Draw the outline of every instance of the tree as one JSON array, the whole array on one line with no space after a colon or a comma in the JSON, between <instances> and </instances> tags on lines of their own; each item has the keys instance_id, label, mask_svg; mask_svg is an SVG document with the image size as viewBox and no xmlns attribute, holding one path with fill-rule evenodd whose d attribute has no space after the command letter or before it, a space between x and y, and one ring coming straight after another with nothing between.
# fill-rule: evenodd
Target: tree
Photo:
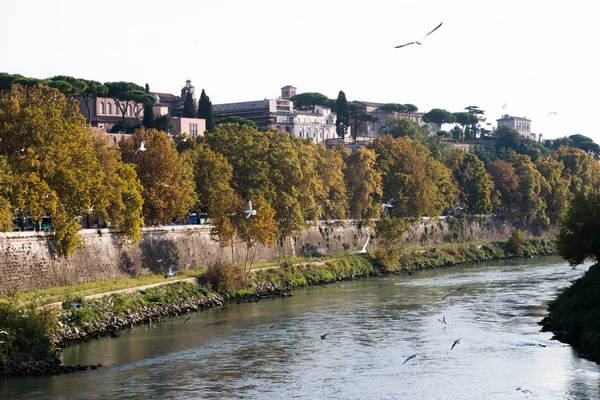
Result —
<instances>
[{"instance_id":1,"label":"tree","mask_svg":"<svg viewBox=\"0 0 600 400\"><path fill-rule=\"evenodd\" d=\"M342 147L336 147L328 150L322 145L317 147L317 158L316 167L317 173L322 182L321 185L322 190L318 192L317 201L321 210L321 216L326 219L346 219L348 210L348 202L347 189L344 180L344 171L346 167L343 156L344 154Z\"/></svg>"},{"instance_id":2,"label":"tree","mask_svg":"<svg viewBox=\"0 0 600 400\"><path fill-rule=\"evenodd\" d=\"M581 192L586 193L592 190L600 189L600 164L589 155L582 150L571 147L561 146L555 153L555 157L558 161L562 162L565 168L563 174L570 182L570 193L575 194Z\"/></svg>"},{"instance_id":3,"label":"tree","mask_svg":"<svg viewBox=\"0 0 600 400\"><path fill-rule=\"evenodd\" d=\"M5 156L0 156L0 231L10 231L13 227L13 208L9 200L12 195L12 186L14 178L10 167Z\"/></svg>"},{"instance_id":4,"label":"tree","mask_svg":"<svg viewBox=\"0 0 600 400\"><path fill-rule=\"evenodd\" d=\"M545 212L549 219L552 225L556 225L565 215L570 203L572 196L569 191L570 179L564 172L564 165L560 162L549 156L537 159L535 163L537 169L545 179L546 183L542 188L541 194L544 199L546 204L546 208Z\"/></svg>"},{"instance_id":5,"label":"tree","mask_svg":"<svg viewBox=\"0 0 600 400\"><path fill-rule=\"evenodd\" d=\"M518 226L528 226L535 223L536 225L544 228L549 225L549 221L545 213L546 204L542 195L542 189L547 183L543 177L536 168L529 156L521 154L513 154L510 160L519 179L519 187L516 195L517 201L517 208L514 221Z\"/></svg>"},{"instance_id":6,"label":"tree","mask_svg":"<svg viewBox=\"0 0 600 400\"><path fill-rule=\"evenodd\" d=\"M172 132L174 129L174 125L172 119L172 117L168 114L167 114L160 116L156 116L154 119L154 128L157 130L168 133Z\"/></svg>"},{"instance_id":7,"label":"tree","mask_svg":"<svg viewBox=\"0 0 600 400\"><path fill-rule=\"evenodd\" d=\"M518 229L514 228L510 231L510 236L507 242L508 249L519 256L523 256L523 251L525 248L527 238L524 232Z\"/></svg>"},{"instance_id":8,"label":"tree","mask_svg":"<svg viewBox=\"0 0 600 400\"><path fill-rule=\"evenodd\" d=\"M186 118L195 118L196 116L196 106L193 99L191 91L187 90L185 95L183 111L183 117Z\"/></svg>"},{"instance_id":9,"label":"tree","mask_svg":"<svg viewBox=\"0 0 600 400\"><path fill-rule=\"evenodd\" d=\"M86 86L85 90L80 94L87 111L87 115L90 116L92 115L90 107L90 104L99 97L104 97L108 96L108 89L105 85L100 82L92 80L85 80Z\"/></svg>"},{"instance_id":10,"label":"tree","mask_svg":"<svg viewBox=\"0 0 600 400\"><path fill-rule=\"evenodd\" d=\"M493 184L490 176L486 171L484 163L475 155L456 149L453 153L448 163L448 167L452 170L453 175L458 185L459 193L459 198L466 212L473 214L489 214L492 209L491 197Z\"/></svg>"},{"instance_id":11,"label":"tree","mask_svg":"<svg viewBox=\"0 0 600 400\"><path fill-rule=\"evenodd\" d=\"M381 209L381 204L374 199L380 199L382 194L381 182L382 182L381 174L376 168L376 154L373 150L362 147L352 153L347 155L345 161L346 162L345 179L348 193L350 217L354 219L369 220L379 216Z\"/></svg>"},{"instance_id":12,"label":"tree","mask_svg":"<svg viewBox=\"0 0 600 400\"><path fill-rule=\"evenodd\" d=\"M443 123L450 124L456 122L456 116L452 113L444 109L435 108L424 114L423 115L423 121L427 123L433 123L437 126L437 131L441 130Z\"/></svg>"},{"instance_id":13,"label":"tree","mask_svg":"<svg viewBox=\"0 0 600 400\"><path fill-rule=\"evenodd\" d=\"M150 129L155 128L155 118L153 109L153 105L148 102L144 106L144 113L142 122L142 126L147 129ZM150 89L148 84L146 84L145 87L145 93L151 94L150 93Z\"/></svg>"},{"instance_id":14,"label":"tree","mask_svg":"<svg viewBox=\"0 0 600 400\"><path fill-rule=\"evenodd\" d=\"M213 130L215 126L214 119L214 113L213 109L212 104L209 97L208 97L203 88L200 98L198 106L198 118L205 119L206 123L206 128L209 132Z\"/></svg>"},{"instance_id":15,"label":"tree","mask_svg":"<svg viewBox=\"0 0 600 400\"><path fill-rule=\"evenodd\" d=\"M368 122L372 123L377 121L377 118L367 113L364 108L359 105L355 103L348 103L349 116L352 126L351 132L354 140L356 141L359 131L359 130L363 123Z\"/></svg>"},{"instance_id":16,"label":"tree","mask_svg":"<svg viewBox=\"0 0 600 400\"><path fill-rule=\"evenodd\" d=\"M499 198L500 202L497 207L499 215L511 218L512 214L517 211L518 204L519 200L517 194L518 188L520 184L520 180L514 168L509 162L501 160L497 160L489 163L487 167L488 172L493 180L496 193Z\"/></svg>"},{"instance_id":17,"label":"tree","mask_svg":"<svg viewBox=\"0 0 600 400\"><path fill-rule=\"evenodd\" d=\"M67 100L64 95L57 90L43 85L25 88L15 84L11 90L0 97L0 154L4 155L14 177L10 202L13 207L18 208L22 216L31 216L38 226L42 215L52 215L55 232L53 238L56 251L62 255L71 255L82 243L78 234L79 224L74 218L86 212L97 202L101 202L103 195L103 172L94 150L91 134L79 110L79 104L74 100Z\"/></svg>"},{"instance_id":18,"label":"tree","mask_svg":"<svg viewBox=\"0 0 600 400\"><path fill-rule=\"evenodd\" d=\"M473 138L477 138L478 132L480 135L484 132L489 132L480 126L483 122L485 124L486 118L484 117L485 111L480 109L478 106L468 106L464 108L467 112L475 116L472 120L472 122L469 130Z\"/></svg>"},{"instance_id":19,"label":"tree","mask_svg":"<svg viewBox=\"0 0 600 400\"><path fill-rule=\"evenodd\" d=\"M335 101L320 93L314 92L306 92L291 97L290 100L294 102L294 103L297 108L305 110L309 109L313 109L315 105L319 105L331 108L335 107Z\"/></svg>"},{"instance_id":20,"label":"tree","mask_svg":"<svg viewBox=\"0 0 600 400\"><path fill-rule=\"evenodd\" d=\"M476 132L473 132L471 128L466 128L477 124L478 120L477 116L469 112L458 112L453 114L456 119L456 123L461 125L465 139L474 139Z\"/></svg>"},{"instance_id":21,"label":"tree","mask_svg":"<svg viewBox=\"0 0 600 400\"><path fill-rule=\"evenodd\" d=\"M507 125L502 125L497 128L495 135L497 136L496 148L499 149L504 148L508 148L517 151L519 148L522 138L517 130Z\"/></svg>"},{"instance_id":22,"label":"tree","mask_svg":"<svg viewBox=\"0 0 600 400\"><path fill-rule=\"evenodd\" d=\"M593 258L596 262L600 262L600 191L591 191L587 193L580 193L575 196L567 213L566 218L562 222L560 231L557 237L557 246L559 254L569 262L573 266L583 263L587 257Z\"/></svg>"},{"instance_id":23,"label":"tree","mask_svg":"<svg viewBox=\"0 0 600 400\"><path fill-rule=\"evenodd\" d=\"M377 220L375 229L377 240L377 248L375 252L375 258L385 267L390 271L394 271L399 262L403 247L404 236L409 229L409 224L405 218L397 218L386 214Z\"/></svg>"},{"instance_id":24,"label":"tree","mask_svg":"<svg viewBox=\"0 0 600 400\"><path fill-rule=\"evenodd\" d=\"M393 138L403 137L407 137L411 139L416 140L424 141L428 134L428 130L424 127L420 126L415 122L403 117L389 116L387 119L387 128L386 133L390 134Z\"/></svg>"},{"instance_id":25,"label":"tree","mask_svg":"<svg viewBox=\"0 0 600 400\"><path fill-rule=\"evenodd\" d=\"M438 216L445 209L453 207L458 194L457 189L450 170L438 161L433 158L427 148L417 141L411 141L407 138L394 138L389 135L385 135L376 138L368 147L374 150L377 156L377 169L382 174L383 200L394 198L394 208L390 211L393 216L407 217Z\"/></svg>"},{"instance_id":26,"label":"tree","mask_svg":"<svg viewBox=\"0 0 600 400\"><path fill-rule=\"evenodd\" d=\"M191 160L179 155L172 143L170 136L155 129L149 130L140 127L132 138L119 142L123 159L127 162L134 164L138 176L143 188L143 214L144 220L147 224L154 225L170 222L175 219L183 219L196 202L193 168ZM147 150L135 154L134 150L138 148L143 140L147 141L145 145Z\"/></svg>"},{"instance_id":27,"label":"tree","mask_svg":"<svg viewBox=\"0 0 600 400\"><path fill-rule=\"evenodd\" d=\"M60 76L55 76L49 79L45 82L48 86L56 88L61 91L64 95L68 97L72 97L80 94L84 92L87 88L87 84L85 80L72 77L68 76L58 75Z\"/></svg>"},{"instance_id":28,"label":"tree","mask_svg":"<svg viewBox=\"0 0 600 400\"><path fill-rule=\"evenodd\" d=\"M246 125L253 129L258 130L258 127L255 122L252 121L239 116L229 116L231 117L227 117L220 119L218 125L225 124L238 124L241 126Z\"/></svg>"},{"instance_id":29,"label":"tree","mask_svg":"<svg viewBox=\"0 0 600 400\"><path fill-rule=\"evenodd\" d=\"M350 119L348 105L344 92L340 91L337 98L336 103L336 111L337 115L335 124L338 137L344 138L347 133L348 129L350 125Z\"/></svg>"},{"instance_id":30,"label":"tree","mask_svg":"<svg viewBox=\"0 0 600 400\"><path fill-rule=\"evenodd\" d=\"M115 106L119 108L122 116L122 127L124 132L127 132L127 126L126 117L129 107L132 106L132 111L139 120L139 113L143 110L143 105L155 103L155 98L150 93L146 93L144 88L134 83L121 81L119 82L108 82L104 84L108 89L108 96L112 97L115 102ZM142 106L140 109L139 105Z\"/></svg>"},{"instance_id":31,"label":"tree","mask_svg":"<svg viewBox=\"0 0 600 400\"><path fill-rule=\"evenodd\" d=\"M258 244L265 246L273 246L275 243L276 234L278 230L278 223L275 219L275 211L263 198L259 197L253 200L253 207L256 211L256 215L245 218L238 218L236 221L240 224L238 229L240 240L246 244L246 252L244 266L247 274L250 272L256 255Z\"/></svg>"}]
</instances>

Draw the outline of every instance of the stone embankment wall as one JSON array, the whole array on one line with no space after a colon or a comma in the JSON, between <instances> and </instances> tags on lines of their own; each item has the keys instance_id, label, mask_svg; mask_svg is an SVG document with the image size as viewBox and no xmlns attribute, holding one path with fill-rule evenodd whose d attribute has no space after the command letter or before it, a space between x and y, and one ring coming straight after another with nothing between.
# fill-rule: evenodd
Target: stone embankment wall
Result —
<instances>
[{"instance_id":1,"label":"stone embankment wall","mask_svg":"<svg viewBox=\"0 0 600 400\"><path fill-rule=\"evenodd\" d=\"M134 245L124 242L121 236L106 229L81 231L85 246L69 258L57 257L53 250L50 234L41 232L22 232L0 233L0 293L7 293L13 290L23 290L44 288L100 279L154 272L165 273L171 263L182 269L195 268L220 260L231 261L231 248L221 248L218 242L211 239L210 227L205 225L185 225L144 228L142 241ZM255 261L265 260L308 253L318 254L361 250L372 231L352 221L338 221L333 223L320 223L303 232L297 237L278 244L271 248L258 246ZM490 218L477 218L471 219L448 218L425 220L414 224L406 236L406 245L424 245L445 242L459 242L473 240L506 240L511 227L496 219ZM243 261L246 254L246 244L238 244L233 252L238 261ZM377 244L374 240L369 243L369 248Z\"/></svg>"}]
</instances>

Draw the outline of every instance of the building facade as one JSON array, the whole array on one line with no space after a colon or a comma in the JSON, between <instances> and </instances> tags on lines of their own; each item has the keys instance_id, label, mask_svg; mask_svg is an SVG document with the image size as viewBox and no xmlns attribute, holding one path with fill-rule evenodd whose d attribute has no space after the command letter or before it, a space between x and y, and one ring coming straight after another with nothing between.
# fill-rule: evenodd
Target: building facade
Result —
<instances>
[{"instance_id":1,"label":"building facade","mask_svg":"<svg viewBox=\"0 0 600 400\"><path fill-rule=\"evenodd\" d=\"M521 136L534 140L536 139L536 134L531 132L531 120L525 118L512 116L505 114L499 119L497 119L497 123L498 127L503 125L507 125L513 128L519 132Z\"/></svg>"},{"instance_id":2,"label":"building facade","mask_svg":"<svg viewBox=\"0 0 600 400\"><path fill-rule=\"evenodd\" d=\"M173 126L173 130L172 134L176 136L186 132L190 137L195 138L199 136L203 136L206 129L206 119L194 118L172 117Z\"/></svg>"},{"instance_id":3,"label":"building facade","mask_svg":"<svg viewBox=\"0 0 600 400\"><path fill-rule=\"evenodd\" d=\"M255 101L221 104L215 104L213 107L216 123L225 118L229 117L238 116L254 122L260 130L277 130L293 134L298 137L312 139L315 144L324 144L326 140L336 137L335 122L335 115L330 108L322 106L314 106L312 110L299 110L294 107L294 103L289 99L296 94L296 87L289 85L281 88L281 97L274 99L268 99Z\"/></svg>"},{"instance_id":4,"label":"building facade","mask_svg":"<svg viewBox=\"0 0 600 400\"><path fill-rule=\"evenodd\" d=\"M123 111L125 114L125 121L128 126L134 126L141 123L144 113L144 105L141 103L127 102L123 102L107 97L100 97L92 98L87 101L81 96L75 96L79 102L80 110L91 126L102 129L109 133L118 124L123 124Z\"/></svg>"},{"instance_id":5,"label":"building facade","mask_svg":"<svg viewBox=\"0 0 600 400\"><path fill-rule=\"evenodd\" d=\"M363 112L375 118L375 122L363 122L359 127L357 136L372 138L387 133L387 121L389 117L406 118L416 123L420 126L424 125L422 117L423 117L423 113L415 112L407 112L385 111L380 108L385 104L383 103L378 103L362 101L353 101L358 107L362 108ZM353 125L353 121L351 121L351 125Z\"/></svg>"}]
</instances>

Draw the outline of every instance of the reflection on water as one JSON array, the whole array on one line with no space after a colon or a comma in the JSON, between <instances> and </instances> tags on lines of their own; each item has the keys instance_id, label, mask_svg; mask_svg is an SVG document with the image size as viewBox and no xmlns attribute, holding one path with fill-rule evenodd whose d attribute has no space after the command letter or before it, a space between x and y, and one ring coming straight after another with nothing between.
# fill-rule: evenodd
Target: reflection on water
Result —
<instances>
[{"instance_id":1,"label":"reflection on water","mask_svg":"<svg viewBox=\"0 0 600 400\"><path fill-rule=\"evenodd\" d=\"M201 313L184 325L182 317L156 322L158 330L144 324L117 338L106 338L66 349L63 356L66 364L104 364L100 370L53 377L6 379L0 386L0 398L41 399L145 398L185 399L211 398L392 399L396 398L461 399L505 399L510 398L587 399L600 397L600 367L578 357L569 346L550 340L552 334L540 332L538 322L544 316L547 302L587 268L572 269L559 259L547 258L514 263L499 263L424 272L414 276L398 276L340 283L298 291L294 297L226 307ZM403 365L404 359L415 353L422 355ZM457 292L442 300L448 293L459 288ZM451 350L456 339L462 340Z\"/></svg>"}]
</instances>

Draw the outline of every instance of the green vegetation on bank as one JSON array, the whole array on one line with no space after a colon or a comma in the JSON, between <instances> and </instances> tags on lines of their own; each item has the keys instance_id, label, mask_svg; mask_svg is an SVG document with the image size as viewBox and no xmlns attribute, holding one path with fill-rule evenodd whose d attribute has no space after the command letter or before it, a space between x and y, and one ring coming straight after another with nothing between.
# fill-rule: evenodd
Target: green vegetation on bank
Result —
<instances>
[{"instance_id":1,"label":"green vegetation on bank","mask_svg":"<svg viewBox=\"0 0 600 400\"><path fill-rule=\"evenodd\" d=\"M569 343L584 356L600 364L600 191L596 191L585 194L580 194L575 197L562 224L560 232L557 238L557 249L560 255L574 266L582 263L589 258L593 259L596 263L579 279L556 298L549 306L549 315L542 321L543 329L547 331L552 331L559 340Z\"/></svg>"}]
</instances>

